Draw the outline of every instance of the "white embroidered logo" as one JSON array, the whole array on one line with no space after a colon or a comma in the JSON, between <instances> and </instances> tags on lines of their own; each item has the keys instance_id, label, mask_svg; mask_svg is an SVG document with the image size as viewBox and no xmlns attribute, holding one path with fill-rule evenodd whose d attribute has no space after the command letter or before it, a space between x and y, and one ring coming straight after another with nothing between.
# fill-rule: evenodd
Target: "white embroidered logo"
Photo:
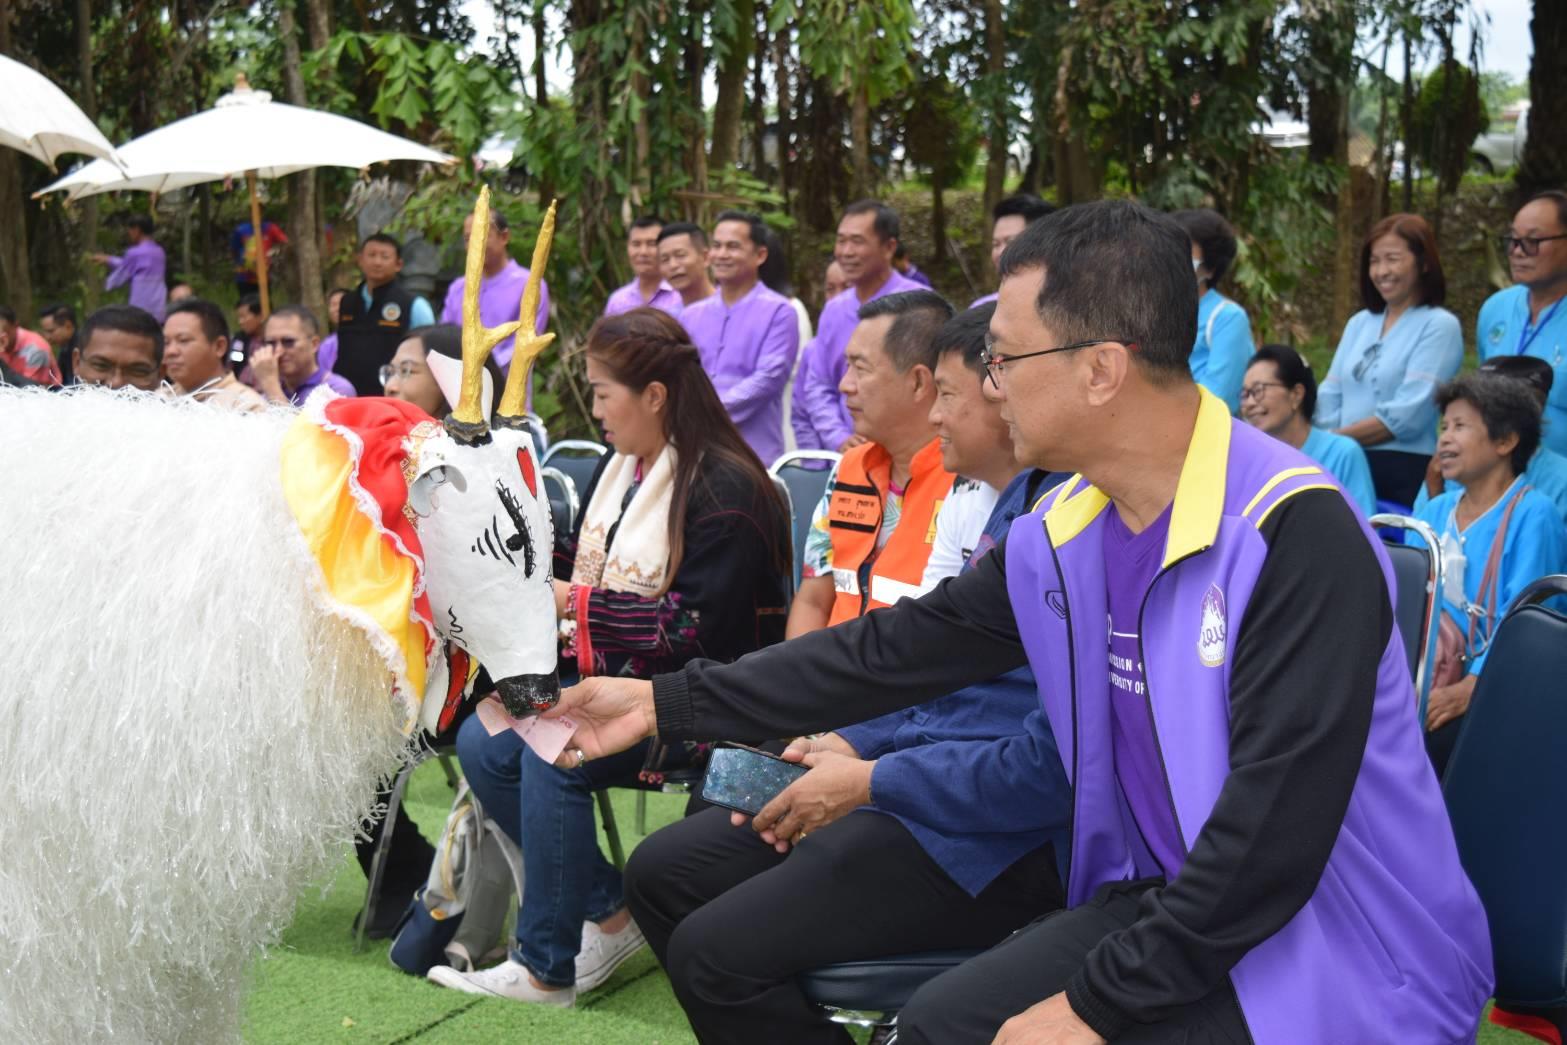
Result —
<instances>
[{"instance_id":1,"label":"white embroidered logo","mask_svg":"<svg viewBox=\"0 0 1567 1045\"><path fill-rule=\"evenodd\" d=\"M383 320L390 323L394 323L400 320L402 313L401 306L395 302L389 302L384 305L381 313Z\"/></svg>"},{"instance_id":2,"label":"white embroidered logo","mask_svg":"<svg viewBox=\"0 0 1567 1045\"><path fill-rule=\"evenodd\" d=\"M1198 641L1198 652L1201 662L1207 667L1218 667L1225 662L1227 643L1227 625L1224 595L1218 585L1212 583L1202 599L1200 626Z\"/></svg>"}]
</instances>

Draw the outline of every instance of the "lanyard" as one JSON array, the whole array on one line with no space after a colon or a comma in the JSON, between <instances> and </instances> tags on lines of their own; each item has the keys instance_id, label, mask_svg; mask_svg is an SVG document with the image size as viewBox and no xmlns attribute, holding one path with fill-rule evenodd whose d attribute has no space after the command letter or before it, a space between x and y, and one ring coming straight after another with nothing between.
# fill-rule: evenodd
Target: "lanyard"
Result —
<instances>
[{"instance_id":1,"label":"lanyard","mask_svg":"<svg viewBox=\"0 0 1567 1045\"><path fill-rule=\"evenodd\" d=\"M1528 304L1526 294L1524 300L1526 316L1526 323L1520 335L1520 342L1515 354L1520 356L1524 355L1531 343L1548 323L1564 299L1559 299L1541 314L1539 320L1531 329L1527 322Z\"/></svg>"}]
</instances>

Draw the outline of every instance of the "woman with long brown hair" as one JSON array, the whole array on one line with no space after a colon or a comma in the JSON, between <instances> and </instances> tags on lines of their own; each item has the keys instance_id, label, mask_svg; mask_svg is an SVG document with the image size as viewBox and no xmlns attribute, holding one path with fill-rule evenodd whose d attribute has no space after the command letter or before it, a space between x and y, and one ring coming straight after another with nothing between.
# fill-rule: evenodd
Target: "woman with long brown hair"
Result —
<instances>
[{"instance_id":1,"label":"woman with long brown hair","mask_svg":"<svg viewBox=\"0 0 1567 1045\"><path fill-rule=\"evenodd\" d=\"M783 638L792 568L787 509L763 467L730 420L681 324L657 309L641 308L596 322L584 352L595 417L612 449L589 484L577 530L558 547L556 592L563 633L561 676L611 674L648 678L699 657L727 661ZM509 960L491 969L470 973L439 965L428 973L432 981L463 991L562 1006L601 983L643 942L622 901L621 876L598 849L591 792L690 762L693 753L682 746L667 751L654 741L615 756L561 771L529 751L512 728L491 733L481 713L460 729L456 743L466 777L488 813L521 846L526 881Z\"/></svg>"},{"instance_id":2,"label":"woman with long brown hair","mask_svg":"<svg viewBox=\"0 0 1567 1045\"><path fill-rule=\"evenodd\" d=\"M1462 332L1457 318L1443 307L1446 285L1434 235L1427 221L1415 214L1394 214L1375 225L1362 247L1360 263L1361 296L1364 308L1349 319L1318 396L1315 424L1356 440L1366 450L1377 498L1407 506L1413 504L1438 437L1435 390L1458 372L1463 356Z\"/></svg>"}]
</instances>

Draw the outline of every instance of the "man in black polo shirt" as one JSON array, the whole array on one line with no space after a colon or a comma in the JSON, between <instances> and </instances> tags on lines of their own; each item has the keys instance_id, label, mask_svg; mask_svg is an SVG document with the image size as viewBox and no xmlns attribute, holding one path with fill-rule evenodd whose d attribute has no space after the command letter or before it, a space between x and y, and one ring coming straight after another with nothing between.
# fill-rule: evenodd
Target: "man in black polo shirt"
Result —
<instances>
[{"instance_id":1,"label":"man in black polo shirt","mask_svg":"<svg viewBox=\"0 0 1567 1045\"><path fill-rule=\"evenodd\" d=\"M409 331L434 323L434 314L427 300L403 287L399 275L403 264L399 241L384 233L376 233L363 241L357 261L364 278L355 292L344 295L341 305L338 332L338 356L333 370L352 383L358 396L377 396L383 393L379 377L380 369L390 361Z\"/></svg>"}]
</instances>

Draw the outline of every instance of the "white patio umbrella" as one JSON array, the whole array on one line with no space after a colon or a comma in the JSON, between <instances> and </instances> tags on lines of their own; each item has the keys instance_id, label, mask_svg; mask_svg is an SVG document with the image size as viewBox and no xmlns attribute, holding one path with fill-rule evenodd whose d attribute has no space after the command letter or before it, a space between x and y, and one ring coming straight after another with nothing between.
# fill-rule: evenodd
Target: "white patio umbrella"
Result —
<instances>
[{"instance_id":1,"label":"white patio umbrella","mask_svg":"<svg viewBox=\"0 0 1567 1045\"><path fill-rule=\"evenodd\" d=\"M26 153L54 168L57 157L65 153L82 153L111 160L116 156L113 146L96 126L68 95L45 76L12 58L0 54L0 144Z\"/></svg>"},{"instance_id":2,"label":"white patio umbrella","mask_svg":"<svg viewBox=\"0 0 1567 1045\"><path fill-rule=\"evenodd\" d=\"M259 245L262 227L256 179L275 178L327 165L361 169L378 162L409 160L439 164L456 163L456 158L343 116L274 102L269 92L252 90L241 73L234 91L221 97L213 108L182 119L125 144L117 150L125 169L95 160L34 194L67 192L69 200L111 191L135 190L159 193L243 175L248 183L253 227ZM257 272L264 314L270 312L265 250L257 249Z\"/></svg>"}]
</instances>

